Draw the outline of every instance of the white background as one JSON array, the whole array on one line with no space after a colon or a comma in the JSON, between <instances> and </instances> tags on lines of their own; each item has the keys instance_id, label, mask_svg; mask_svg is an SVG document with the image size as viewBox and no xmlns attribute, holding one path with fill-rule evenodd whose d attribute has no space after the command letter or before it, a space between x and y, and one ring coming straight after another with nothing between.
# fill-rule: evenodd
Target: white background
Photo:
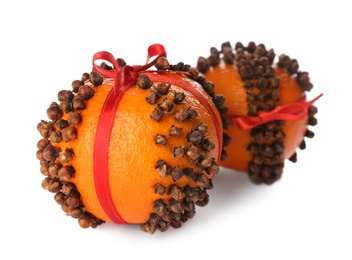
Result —
<instances>
[{"instance_id":1,"label":"white background","mask_svg":"<svg viewBox=\"0 0 352 260\"><path fill-rule=\"evenodd\" d=\"M74 1L2 1L0 5L0 87L1 135L0 236L0 259L19 259L22 255L29 259L240 259L351 259L352 230L351 114L351 30L352 20L347 1L248 1ZM316 135L307 141L307 149L298 153L298 163L286 162L284 175L280 181L270 186L252 184L244 174L223 169L214 179L214 189L210 191L210 202L205 208L197 208L197 214L179 229L170 228L167 232L157 232L153 235L140 231L139 226L105 224L95 229L81 229L75 220L65 216L60 207L54 202L51 194L41 188L42 175L35 155L39 138L36 128L37 123L46 117L45 110L51 102L57 100L57 91L70 88L72 80L79 79L82 73L91 69L91 60L94 53L104 50L124 59L131 65L144 64L149 44L160 43L165 46L170 63L182 61L194 66L199 55L207 56L211 46L220 47L224 41L264 43L268 48L274 48L277 54L284 53L298 60L301 70L308 71L315 88L308 94L309 100L324 92L323 97L316 102L318 125L312 128Z\"/></svg>"}]
</instances>

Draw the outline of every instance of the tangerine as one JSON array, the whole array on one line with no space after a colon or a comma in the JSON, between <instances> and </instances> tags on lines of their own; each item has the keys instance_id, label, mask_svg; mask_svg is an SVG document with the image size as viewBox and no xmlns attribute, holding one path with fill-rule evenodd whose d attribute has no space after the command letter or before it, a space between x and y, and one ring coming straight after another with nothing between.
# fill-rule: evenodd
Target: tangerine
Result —
<instances>
[{"instance_id":1,"label":"tangerine","mask_svg":"<svg viewBox=\"0 0 352 260\"><path fill-rule=\"evenodd\" d=\"M296 148L305 149L306 145L304 137L312 138L315 134L307 127L317 125L316 115L317 109L312 102L306 102L306 95L313 87L307 72L300 71L297 60L283 54L275 61L276 55L273 49L267 50L264 44L257 44L250 41L246 47L239 41L233 49L230 42L224 42L219 50L213 47L209 50L211 55L206 58L202 56L198 58L197 68L206 78L216 86L216 91L226 97L227 119L224 125L224 144L231 142L226 148L220 165L232 169L242 172L247 172L252 182L270 184L281 178L286 158L296 163L297 157Z\"/></svg>"},{"instance_id":2,"label":"tangerine","mask_svg":"<svg viewBox=\"0 0 352 260\"><path fill-rule=\"evenodd\" d=\"M47 111L49 120L41 120L37 128L42 137L38 143L37 157L40 161L42 174L46 175L42 183L43 188L55 194L55 200L69 216L77 219L81 228L96 227L104 222L136 224L140 224L142 230L151 233L158 229L164 232L170 226L177 228L195 214L195 206L205 206L209 201L207 190L212 188L212 179L219 170L219 160L222 150L222 120L220 110L224 108L224 104L214 103L215 99L222 96L214 93L205 79L199 75L196 69L182 63L171 66L162 54L152 63L159 71L153 72L141 70L139 66L132 67L125 65L123 59L109 60L114 66L108 65L104 62L99 66L95 66L90 74L84 73L81 80L75 80L72 84L73 89L60 91L58 95L59 102L52 102ZM119 72L115 78L104 77L103 73ZM121 83L121 76L126 80Z\"/></svg>"}]
</instances>

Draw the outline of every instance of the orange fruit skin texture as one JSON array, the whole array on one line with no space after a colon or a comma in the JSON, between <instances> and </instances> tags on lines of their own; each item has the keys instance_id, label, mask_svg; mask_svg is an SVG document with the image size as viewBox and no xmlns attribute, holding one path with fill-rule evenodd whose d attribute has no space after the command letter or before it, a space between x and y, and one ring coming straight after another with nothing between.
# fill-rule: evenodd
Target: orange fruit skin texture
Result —
<instances>
[{"instance_id":1,"label":"orange fruit skin texture","mask_svg":"<svg viewBox=\"0 0 352 260\"><path fill-rule=\"evenodd\" d=\"M211 68L204 74L207 80L214 83L217 94L223 94L226 98L225 104L228 108L228 114L240 116L247 116L248 112L248 104L246 98L246 90L243 86L244 84L238 71L236 65L229 65L221 61L219 65ZM232 124L229 129L224 129L224 133L228 134L231 138L231 143L225 149L228 155L227 159L220 162L221 166L243 172L247 172L249 163L252 158L251 153L246 149L251 141L250 130L242 130ZM284 154L284 158L286 159L291 157L304 138L308 123L308 117L299 121L285 121L282 128L286 136L284 142L285 149ZM280 80L280 101L282 105L296 102L306 96L295 80L282 68L276 67L276 75Z\"/></svg>"},{"instance_id":2,"label":"orange fruit skin texture","mask_svg":"<svg viewBox=\"0 0 352 260\"><path fill-rule=\"evenodd\" d=\"M172 101L174 91L183 91L186 96L182 104L176 106L176 108L181 107L186 110L190 106L197 111L198 117L179 123L170 115L164 115L159 123L150 117L155 106L148 103L145 99L149 91L136 86L129 88L124 94L119 104L112 131L109 147L109 182L112 200L116 209L125 222L132 224L138 224L146 222L151 214L154 201L162 198L166 203L172 196L166 194L162 196L154 193L154 184L159 183L167 187L173 184L183 187L187 185L193 187L197 186L195 182L190 180L185 176L175 182L170 175L163 179L154 167L159 159L165 160L167 164L173 167L177 165L182 169L186 167L192 168L196 171L201 172L201 168L190 162L187 156L180 158L173 158L172 146L182 146L187 147L186 136L190 129L194 128L198 123L203 122L207 124L209 129L207 136L218 148L220 144L216 134L216 130L213 120L206 110L192 94L175 85L171 85L169 92L166 96ZM112 222L106 214L100 204L95 189L93 171L93 155L94 137L98 119L104 102L114 82L112 80L102 83L104 84L95 88L95 95L86 104L86 109L82 110L82 122L77 128L77 139L67 143L61 142L59 146L63 149L67 147L74 149L75 157L70 163L76 170L75 177L70 181L77 185L85 209L97 217L108 222ZM221 122L221 117L211 99L198 83L182 77L186 80L204 96L216 113L218 122ZM167 134L172 124L182 128L182 133L180 137L172 137ZM154 138L157 133L166 135L168 140L166 146L154 144ZM219 154L219 148L208 152L217 161ZM167 76L182 78L178 75L169 75Z\"/></svg>"}]
</instances>

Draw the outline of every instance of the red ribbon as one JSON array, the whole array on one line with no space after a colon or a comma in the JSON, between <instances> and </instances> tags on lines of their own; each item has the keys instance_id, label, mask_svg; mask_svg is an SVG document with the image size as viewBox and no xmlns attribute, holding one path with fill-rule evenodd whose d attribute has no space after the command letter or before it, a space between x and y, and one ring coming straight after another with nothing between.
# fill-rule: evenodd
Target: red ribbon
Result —
<instances>
[{"instance_id":1,"label":"red ribbon","mask_svg":"<svg viewBox=\"0 0 352 260\"><path fill-rule=\"evenodd\" d=\"M260 125L271 122L277 120L289 120L298 121L306 118L308 113L308 109L314 102L320 98L324 94L321 94L314 99L308 102L302 102L292 103L276 107L275 109L268 111L259 111L257 116L238 116L230 114L225 116L231 120L233 124L242 130L248 130Z\"/></svg>"},{"instance_id":2,"label":"red ribbon","mask_svg":"<svg viewBox=\"0 0 352 260\"><path fill-rule=\"evenodd\" d=\"M93 164L95 187L99 201L106 214L114 223L121 224L126 224L116 209L112 200L110 190L108 164L110 138L118 105L123 95L128 88L135 85L139 75L142 73L147 74L152 81L158 81L177 85L195 95L199 101L207 110L212 117L216 128L219 143L222 144L222 130L215 113L211 106L203 95L188 82L184 80L165 76L155 73L156 72L166 72L164 71L147 71L150 67L154 65L159 57L166 57L166 52L163 46L159 44L153 44L148 49L148 54L146 64L142 66L130 66L126 65L121 68L117 63L113 55L105 51L96 53L93 57L93 68L105 78L114 78L114 85L108 94L103 106L98 120L94 143L93 160ZM104 60L109 62L114 67L110 70L106 70L94 63L98 60ZM149 59L157 55L157 57L149 63ZM219 157L221 153L222 148L219 144ZM180 74L188 74L185 72L174 72Z\"/></svg>"}]
</instances>

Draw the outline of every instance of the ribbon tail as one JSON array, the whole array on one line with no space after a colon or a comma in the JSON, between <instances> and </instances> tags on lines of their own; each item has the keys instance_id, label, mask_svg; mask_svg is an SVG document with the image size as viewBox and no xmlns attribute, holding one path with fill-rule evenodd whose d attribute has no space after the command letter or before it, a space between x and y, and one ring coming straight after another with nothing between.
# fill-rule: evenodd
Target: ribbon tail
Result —
<instances>
[{"instance_id":1,"label":"ribbon tail","mask_svg":"<svg viewBox=\"0 0 352 260\"><path fill-rule=\"evenodd\" d=\"M317 97L312 100L305 103L307 107L312 106L310 105L314 105L312 104L324 95L323 94L322 92L321 94L317 96Z\"/></svg>"}]
</instances>

